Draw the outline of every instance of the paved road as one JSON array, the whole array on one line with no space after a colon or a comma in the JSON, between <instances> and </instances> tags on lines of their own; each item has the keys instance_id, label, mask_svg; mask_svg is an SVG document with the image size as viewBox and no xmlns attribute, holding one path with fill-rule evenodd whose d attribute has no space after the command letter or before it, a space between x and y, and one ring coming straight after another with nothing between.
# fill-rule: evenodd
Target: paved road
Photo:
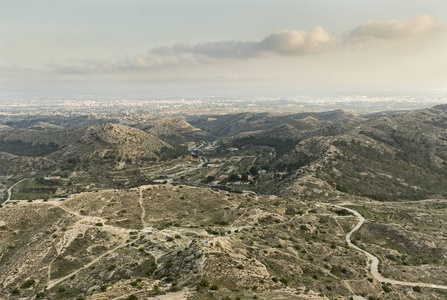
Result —
<instances>
[{"instance_id":1,"label":"paved road","mask_svg":"<svg viewBox=\"0 0 447 300\"><path fill-rule=\"evenodd\" d=\"M351 238L352 234L361 228L365 221L365 218L358 212L352 209L337 205L322 203L321 204L335 207L341 209L347 210L356 216L359 220L355 227L347 234L345 238L348 245L353 248L365 254L371 261L370 272L373 277L380 282L385 283L389 283L395 285L412 286L416 286L447 290L447 286L427 283L402 281L387 278L381 275L378 270L379 261L377 257L355 245L351 242Z\"/></svg>"}]
</instances>

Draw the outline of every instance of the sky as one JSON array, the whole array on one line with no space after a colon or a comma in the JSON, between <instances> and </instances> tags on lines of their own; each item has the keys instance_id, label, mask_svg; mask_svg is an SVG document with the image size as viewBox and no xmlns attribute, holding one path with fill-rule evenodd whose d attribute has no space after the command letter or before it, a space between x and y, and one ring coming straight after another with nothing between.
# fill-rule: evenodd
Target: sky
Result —
<instances>
[{"instance_id":1,"label":"sky","mask_svg":"<svg viewBox=\"0 0 447 300\"><path fill-rule=\"evenodd\" d=\"M148 93L161 90L167 93L218 91L224 94L242 92L278 94L297 93L305 91L376 91L447 90L447 1L443 0L240 0L165 0L159 1L141 0L0 0L0 94L15 93Z\"/></svg>"}]
</instances>

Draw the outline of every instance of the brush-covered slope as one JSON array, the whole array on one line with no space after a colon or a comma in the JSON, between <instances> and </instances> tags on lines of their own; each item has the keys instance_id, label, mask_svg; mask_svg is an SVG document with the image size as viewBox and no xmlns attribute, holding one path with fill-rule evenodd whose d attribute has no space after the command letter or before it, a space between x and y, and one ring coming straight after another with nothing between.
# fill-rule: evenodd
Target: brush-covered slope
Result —
<instances>
[{"instance_id":1,"label":"brush-covered slope","mask_svg":"<svg viewBox=\"0 0 447 300\"><path fill-rule=\"evenodd\" d=\"M89 160L96 161L104 159L111 159L117 161L125 161L158 160L162 155L163 149L170 149L172 147L158 138L141 130L123 125L111 124L102 124L88 127L80 139L57 152L49 155L52 159L61 161L76 160Z\"/></svg>"},{"instance_id":2,"label":"brush-covered slope","mask_svg":"<svg viewBox=\"0 0 447 300\"><path fill-rule=\"evenodd\" d=\"M51 128L29 129L16 129L10 128L8 129L0 130L0 152L6 152L12 154L24 156L43 156L55 151L76 141L82 136L85 130L77 128L63 129L65 128Z\"/></svg>"},{"instance_id":3,"label":"brush-covered slope","mask_svg":"<svg viewBox=\"0 0 447 300\"><path fill-rule=\"evenodd\" d=\"M270 129L284 124L288 124L298 130L314 130L324 125L328 125L332 122L338 122L354 120L359 120L359 118L352 114L341 110L325 112L302 113L286 115L280 115L268 113L246 113L210 116L191 120L189 123L217 137L226 137L235 135L240 133L261 131Z\"/></svg>"},{"instance_id":4,"label":"brush-covered slope","mask_svg":"<svg viewBox=\"0 0 447 300\"><path fill-rule=\"evenodd\" d=\"M48 128L52 127L63 128L80 128L89 126L93 126L98 124L111 123L120 123L119 119L115 118L103 117L97 117L89 115L70 116L54 115L0 115L0 124L8 126L12 128Z\"/></svg>"},{"instance_id":5,"label":"brush-covered slope","mask_svg":"<svg viewBox=\"0 0 447 300\"><path fill-rule=\"evenodd\" d=\"M164 119L154 120L137 125L138 128L144 131L156 136L172 145L176 145L197 139L201 139L208 138L209 134L202 131L198 128L193 126L184 120L179 118L162 118Z\"/></svg>"},{"instance_id":6,"label":"brush-covered slope","mask_svg":"<svg viewBox=\"0 0 447 300\"><path fill-rule=\"evenodd\" d=\"M37 157L19 156L4 152L0 152L0 176L11 176L19 174L35 174L36 171L48 171L60 168L59 167L59 164L52 160L42 157Z\"/></svg>"},{"instance_id":7,"label":"brush-covered slope","mask_svg":"<svg viewBox=\"0 0 447 300\"><path fill-rule=\"evenodd\" d=\"M355 279L359 281L358 289L369 294L381 289L367 281L365 268L366 257L353 249L345 248L344 234L334 218L338 214L330 208L272 196L224 195L214 191L183 186L147 186L129 190L109 190L72 196L65 201L27 202L0 207L0 299L32 299L37 296L41 299L76 299L83 296L89 299L125 299L133 293L140 299L159 295L169 299L222 299L226 297L248 299L253 297L279 299L322 299L339 295L349 296L353 293L343 284L343 280ZM348 228L355 223L355 219L347 217L342 223Z\"/></svg>"},{"instance_id":8,"label":"brush-covered slope","mask_svg":"<svg viewBox=\"0 0 447 300\"><path fill-rule=\"evenodd\" d=\"M359 124L351 125L351 129L338 135L313 137L300 142L293 151L285 155L275 163L277 168L297 173L283 183L284 191L291 192L301 176L312 174L317 178L326 182L340 191L369 197L380 200L409 199L421 199L435 195L447 195L447 113L444 107L436 107L431 109L427 109L373 119Z\"/></svg>"},{"instance_id":9,"label":"brush-covered slope","mask_svg":"<svg viewBox=\"0 0 447 300\"><path fill-rule=\"evenodd\" d=\"M74 169L78 167L90 169L96 164L104 165L108 169L116 167L120 164L124 164L155 161L168 156L175 152L173 147L154 136L138 129L116 124L102 124L84 128L52 129L37 130L33 129L10 129L0 130L0 167L1 175L9 175L26 174L44 171L52 171L62 169Z\"/></svg>"}]
</instances>

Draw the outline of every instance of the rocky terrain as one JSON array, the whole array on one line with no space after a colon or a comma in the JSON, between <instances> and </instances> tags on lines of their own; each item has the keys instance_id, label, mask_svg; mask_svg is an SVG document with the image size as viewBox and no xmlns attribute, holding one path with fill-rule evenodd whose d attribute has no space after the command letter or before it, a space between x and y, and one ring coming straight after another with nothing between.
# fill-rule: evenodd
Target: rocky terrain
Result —
<instances>
[{"instance_id":1,"label":"rocky terrain","mask_svg":"<svg viewBox=\"0 0 447 300\"><path fill-rule=\"evenodd\" d=\"M286 154L274 163L277 168L289 171L293 175L287 181L282 183L280 188L283 194L288 194L296 192L296 185L308 176L313 177L315 181L321 180L336 189L343 192L371 198L382 201L387 201L401 199L412 199L417 200L438 195L444 196L447 191L444 184L447 174L446 130L447 114L441 106L434 108L380 117L359 123L349 125L341 132L333 135L323 136L316 136L300 141L293 150Z\"/></svg>"},{"instance_id":2,"label":"rocky terrain","mask_svg":"<svg viewBox=\"0 0 447 300\"><path fill-rule=\"evenodd\" d=\"M427 109L403 112L389 112L363 118L341 111L287 115L269 114L245 114L206 116L189 120L171 118L124 125L88 118L80 119L99 123L89 127L71 128L69 119L47 118L0 118L4 125L0 131L0 171L6 203L0 206L0 299L338 299L445 299L447 295L445 276L447 272L447 202L447 151L447 108L442 105ZM206 183L204 179L225 175L241 182ZM243 184L242 175L254 177ZM55 179L45 177L56 173Z\"/></svg>"},{"instance_id":3,"label":"rocky terrain","mask_svg":"<svg viewBox=\"0 0 447 300\"><path fill-rule=\"evenodd\" d=\"M121 125L113 124L103 124L87 128L80 139L61 150L53 153L48 157L58 160L66 160L76 158L80 160L90 159L91 160L109 158L119 161L148 160L155 160L161 156L160 152L162 148L170 148L172 147L154 136L137 129Z\"/></svg>"},{"instance_id":4,"label":"rocky terrain","mask_svg":"<svg viewBox=\"0 0 447 300\"><path fill-rule=\"evenodd\" d=\"M0 209L0 226L1 252L0 297L11 299L82 299L125 299L133 294L142 299L158 296L167 299L246 299L256 297L260 299L347 299L351 297L393 299L400 297L415 297L419 299L443 299L447 292L437 289L423 289L423 293L414 291L411 286L390 285L387 289L369 274L368 259L364 254L347 246L345 236L359 220L347 210L313 201L305 202L292 198L281 198L274 196L227 195L207 189L179 186L154 185L127 190L110 190L74 195L63 201L51 200L47 202L38 201L7 205ZM406 213L391 213L385 206L362 208L358 199L344 204L365 214L368 221L354 236L354 242L381 257L381 273L391 278L443 284L445 252L445 241L438 234L446 219L443 202L430 202L417 204ZM389 237L399 240L403 248L395 249ZM432 205L439 207L434 215L428 212ZM423 215L425 227L421 228L418 222ZM414 220L414 225L409 225L408 220Z\"/></svg>"},{"instance_id":5,"label":"rocky terrain","mask_svg":"<svg viewBox=\"0 0 447 300\"><path fill-rule=\"evenodd\" d=\"M251 133L270 129L279 126L288 125L297 130L301 131L314 130L334 122L343 122L362 119L348 112L340 110L328 111L330 112L312 113L284 114L280 115L271 113L246 113L208 116L189 120L189 123L207 132L216 137L228 137L243 133Z\"/></svg>"},{"instance_id":6,"label":"rocky terrain","mask_svg":"<svg viewBox=\"0 0 447 300\"><path fill-rule=\"evenodd\" d=\"M4 152L0 152L0 158L2 175L13 175L21 172L27 174L40 171L51 172L68 169L73 170L77 168L90 170L95 165L103 165L109 168L121 168L128 164L155 161L160 160L164 154L169 152L173 147L155 136L135 128L122 125L108 123L79 129L48 129L44 130L24 129L8 129L0 132L0 146Z\"/></svg>"}]
</instances>

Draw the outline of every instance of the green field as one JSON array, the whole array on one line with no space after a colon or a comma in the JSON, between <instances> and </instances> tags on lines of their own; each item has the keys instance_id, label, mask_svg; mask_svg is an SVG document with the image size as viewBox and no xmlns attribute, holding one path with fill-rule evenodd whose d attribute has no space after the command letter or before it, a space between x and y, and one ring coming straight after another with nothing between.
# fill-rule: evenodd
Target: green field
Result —
<instances>
[{"instance_id":1,"label":"green field","mask_svg":"<svg viewBox=\"0 0 447 300\"><path fill-rule=\"evenodd\" d=\"M37 178L29 179L25 180L17 184L12 190L11 200L28 200L43 199L47 199L51 197L62 197L66 196L69 192L68 183L70 182L59 179L47 180L41 177L35 177Z\"/></svg>"}]
</instances>

